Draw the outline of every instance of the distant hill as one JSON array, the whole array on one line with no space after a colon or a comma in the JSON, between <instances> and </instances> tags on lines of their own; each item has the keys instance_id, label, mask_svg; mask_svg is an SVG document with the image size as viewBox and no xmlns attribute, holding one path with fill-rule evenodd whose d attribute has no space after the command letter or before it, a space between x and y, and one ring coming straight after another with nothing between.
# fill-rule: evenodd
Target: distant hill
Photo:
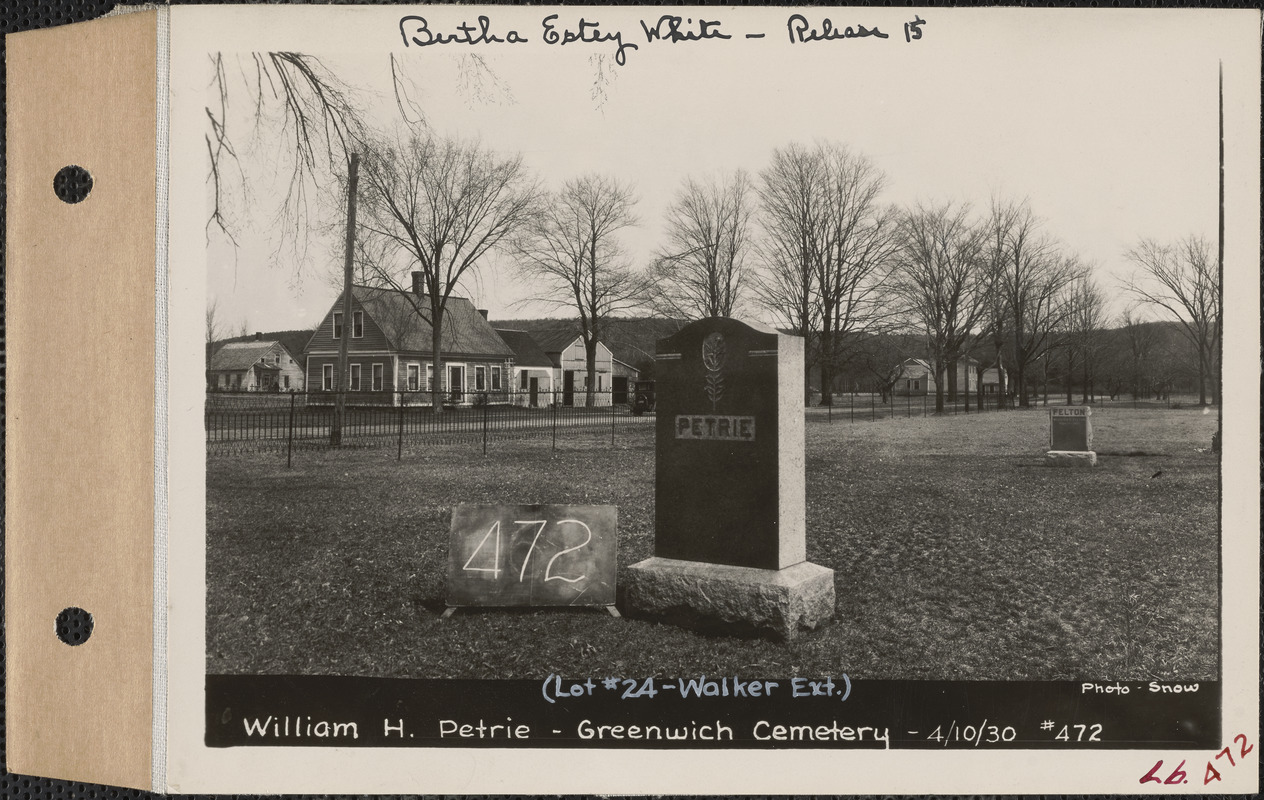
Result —
<instances>
[{"instance_id":1,"label":"distant hill","mask_svg":"<svg viewBox=\"0 0 1264 800\"><path fill-rule=\"evenodd\" d=\"M657 340L671 335L681 328L688 320L642 317L638 318L618 318L609 321L609 334L602 339L618 360L638 368L644 377L652 377L653 356ZM494 327L527 331L538 336L550 337L563 331L570 331L578 336L579 328L575 320L559 319L518 319L491 322Z\"/></svg>"}]
</instances>

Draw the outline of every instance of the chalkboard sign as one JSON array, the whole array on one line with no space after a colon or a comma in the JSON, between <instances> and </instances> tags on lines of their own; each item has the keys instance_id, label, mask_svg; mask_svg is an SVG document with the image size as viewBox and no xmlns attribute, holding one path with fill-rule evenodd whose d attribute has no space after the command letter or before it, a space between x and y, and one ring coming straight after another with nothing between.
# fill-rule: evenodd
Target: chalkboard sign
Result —
<instances>
[{"instance_id":1,"label":"chalkboard sign","mask_svg":"<svg viewBox=\"0 0 1264 800\"><path fill-rule=\"evenodd\" d=\"M447 597L448 607L473 606L614 606L615 593L617 509L613 506L551 505L504 505L488 506L463 504L454 509L451 521Z\"/></svg>"}]
</instances>

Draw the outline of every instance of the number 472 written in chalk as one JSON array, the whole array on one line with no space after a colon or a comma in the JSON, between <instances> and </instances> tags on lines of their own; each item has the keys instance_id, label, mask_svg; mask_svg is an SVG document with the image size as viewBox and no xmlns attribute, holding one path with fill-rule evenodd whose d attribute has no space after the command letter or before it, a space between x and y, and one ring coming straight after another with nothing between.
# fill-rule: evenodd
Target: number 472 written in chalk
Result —
<instances>
[{"instance_id":1,"label":"number 472 written in chalk","mask_svg":"<svg viewBox=\"0 0 1264 800\"><path fill-rule=\"evenodd\" d=\"M493 577L499 579L501 571L501 523L498 519L489 529L462 567L463 571L492 573ZM573 584L585 579L585 574L574 577L553 574L554 563L562 556L587 546L592 541L592 531L586 523L577 519L563 519L555 522L556 526L571 524L581 526L585 534L584 540L577 544L560 550L551 557L546 565L543 581L558 580ZM518 581L523 582L526 576L527 568L541 536L548 524L549 520L513 520L514 525L539 525L519 571ZM488 563L486 549L490 540L492 540L490 566L470 566L477 561L481 563ZM479 558L481 552L483 557Z\"/></svg>"}]
</instances>

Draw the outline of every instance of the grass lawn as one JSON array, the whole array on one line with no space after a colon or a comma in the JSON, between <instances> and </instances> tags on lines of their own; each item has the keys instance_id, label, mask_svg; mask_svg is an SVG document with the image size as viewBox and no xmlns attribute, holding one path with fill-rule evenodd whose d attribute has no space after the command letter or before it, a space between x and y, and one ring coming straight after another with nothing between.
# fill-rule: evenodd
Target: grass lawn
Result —
<instances>
[{"instance_id":1,"label":"grass lawn","mask_svg":"<svg viewBox=\"0 0 1264 800\"><path fill-rule=\"evenodd\" d=\"M607 503L619 506L619 580L629 565L653 555L654 451L651 425L621 433L613 449L603 435L574 434L552 454L548 441L494 442L485 457L474 443L422 447L414 441L400 462L384 450L304 451L289 471L275 452L208 459L208 672L536 679L549 673L635 677L717 674L776 677L846 673L859 678L944 679L1213 679L1218 671L1217 457L1206 450L1217 419L1197 409L1149 410L1106 408L1093 413L1098 468L1057 470L1042 465L1049 417L1042 410L830 424L814 419L807 424L807 547L809 560L836 570L837 610L832 623L789 644L703 635L655 622L613 618L598 610L464 610L443 621L449 512L458 503Z\"/></svg>"}]
</instances>

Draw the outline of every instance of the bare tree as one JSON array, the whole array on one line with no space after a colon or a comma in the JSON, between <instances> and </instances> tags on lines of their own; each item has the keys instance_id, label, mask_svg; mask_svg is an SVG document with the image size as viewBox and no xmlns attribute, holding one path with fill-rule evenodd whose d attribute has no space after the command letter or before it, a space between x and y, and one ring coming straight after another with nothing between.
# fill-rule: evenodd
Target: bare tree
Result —
<instances>
[{"instance_id":1,"label":"bare tree","mask_svg":"<svg viewBox=\"0 0 1264 800\"><path fill-rule=\"evenodd\" d=\"M1208 242L1201 236L1190 235L1172 245L1164 245L1149 239L1143 239L1125 255L1137 268L1126 284L1126 289L1140 300L1164 310L1180 324L1180 329L1195 351L1197 360L1197 376L1200 406L1207 404L1209 382L1212 390L1212 403L1219 403L1218 356L1222 324L1222 295L1217 262L1213 260Z\"/></svg>"},{"instance_id":2,"label":"bare tree","mask_svg":"<svg viewBox=\"0 0 1264 800\"><path fill-rule=\"evenodd\" d=\"M816 284L813 253L821 249L816 239L821 211L821 188L824 178L820 163L808 149L795 142L784 148L774 150L770 165L761 171L759 190L763 236L759 248L763 268L755 285L756 294L763 306L810 345L819 320L819 309L815 302ZM810 399L809 373L816 359L811 347L805 347L804 400Z\"/></svg>"},{"instance_id":3,"label":"bare tree","mask_svg":"<svg viewBox=\"0 0 1264 800\"><path fill-rule=\"evenodd\" d=\"M989 260L995 267L994 283L999 301L1003 303L1012 344L1012 370L1019 405L1029 406L1028 368L1038 359L1044 357L1051 342L1050 333L1059 328L1068 309L1065 302L1064 290L1079 273L1080 265L1075 257L1062 254L1053 239L1040 231L1041 223L1026 203L1006 203L994 200L988 222Z\"/></svg>"},{"instance_id":4,"label":"bare tree","mask_svg":"<svg viewBox=\"0 0 1264 800\"><path fill-rule=\"evenodd\" d=\"M235 243L236 222L227 211L227 195L233 192L229 182L234 173L239 185L236 192L244 198L248 181L242 166L239 139L250 145L266 141L272 163L288 172L285 193L275 215L284 238L301 251L306 240L312 215L310 201L326 177L345 173L349 157L366 135L361 113L353 101L354 91L314 56L295 52L253 52L230 64L223 53L210 54L213 69L212 102L205 107L209 125L205 138L210 161L209 181L213 199L206 230L217 229ZM232 132L232 107L243 104L251 110L249 131ZM265 133L279 133L280 142ZM294 260L298 270L301 258ZM237 83L229 75L239 76Z\"/></svg>"},{"instance_id":5,"label":"bare tree","mask_svg":"<svg viewBox=\"0 0 1264 800\"><path fill-rule=\"evenodd\" d=\"M822 403L830 403L834 370L840 367L847 342L860 340L884 318L885 306L881 293L894 244L898 218L877 201L886 177L865 157L834 143L821 143L811 148L794 143L774 151L770 165L760 173L763 235L760 251L764 265L756 289L762 303L804 338L809 350L805 382L805 400L809 398L808 376L813 365L820 368Z\"/></svg>"},{"instance_id":6,"label":"bare tree","mask_svg":"<svg viewBox=\"0 0 1264 800\"><path fill-rule=\"evenodd\" d=\"M277 250L291 249L295 280L302 275L313 230L320 229L322 212L339 219L343 197L324 196L325 187L344 184L351 153L364 150L371 132L361 100L370 96L340 78L322 59L310 54L288 51L255 52L234 55L218 52L209 54L212 71L210 99L205 108L208 125L205 137L210 166L208 178L212 198L206 226L207 234L217 230L236 246L241 214L259 215L252 201L252 186L258 176L248 176L245 163L259 157L285 184L278 206L267 209L278 237ZM457 85L470 98L495 102L511 97L508 89L479 54L460 55L457 66ZM406 124L424 129L427 117L418 99L422 89L394 54L388 54L391 88L398 117Z\"/></svg>"},{"instance_id":7,"label":"bare tree","mask_svg":"<svg viewBox=\"0 0 1264 800\"><path fill-rule=\"evenodd\" d=\"M936 385L936 413L943 413L945 393L950 380L954 389L958 362L966 353L972 337L988 309L988 274L983 264L984 230L971 222L969 206L950 203L934 206L915 206L904 215L894 288L911 318L916 319L924 331Z\"/></svg>"},{"instance_id":8,"label":"bare tree","mask_svg":"<svg viewBox=\"0 0 1264 800\"><path fill-rule=\"evenodd\" d=\"M746 258L751 247L750 228L754 199L751 181L744 171L738 170L726 177L701 180L687 177L666 214L666 242L656 256L654 264L654 303L664 316L692 318L731 317L740 304L747 277Z\"/></svg>"},{"instance_id":9,"label":"bare tree","mask_svg":"<svg viewBox=\"0 0 1264 800\"><path fill-rule=\"evenodd\" d=\"M530 220L538 189L519 156L501 157L477 143L434 136L414 128L402 131L392 140L379 140L366 152L360 175L360 230L365 236L392 244L398 258L385 263L368 258L359 265L375 284L401 291L432 329L431 355L435 377L442 375L441 340L446 304L463 279L474 274L491 251L501 246ZM424 297L405 290L404 275L412 271L419 272ZM441 380L433 381L430 401L436 414L442 410ZM381 252L380 244L361 247L361 255Z\"/></svg>"},{"instance_id":10,"label":"bare tree","mask_svg":"<svg viewBox=\"0 0 1264 800\"><path fill-rule=\"evenodd\" d=\"M1123 333L1126 347L1128 386L1134 400L1147 397L1154 382L1153 371L1153 358L1158 349L1159 341L1158 333L1154 324L1144 319L1139 309L1133 305L1123 311L1120 320L1120 328Z\"/></svg>"},{"instance_id":11,"label":"bare tree","mask_svg":"<svg viewBox=\"0 0 1264 800\"><path fill-rule=\"evenodd\" d=\"M206 309L206 344L212 344L222 338L223 334L222 322L217 319L218 313L218 299L213 298L208 301Z\"/></svg>"},{"instance_id":12,"label":"bare tree","mask_svg":"<svg viewBox=\"0 0 1264 800\"><path fill-rule=\"evenodd\" d=\"M638 222L632 210L637 202L631 187L605 175L589 174L566 182L559 191L543 196L531 221L514 241L519 271L525 279L538 282L542 289L535 299L574 311L586 354L586 406L595 406L597 344L605 335L610 319L644 304L649 284L644 275L631 269L617 235Z\"/></svg>"},{"instance_id":13,"label":"bare tree","mask_svg":"<svg viewBox=\"0 0 1264 800\"><path fill-rule=\"evenodd\" d=\"M1065 380L1068 406L1073 403L1074 369L1078 361L1082 403L1088 403L1094 392L1094 382L1102 344L1102 337L1105 320L1105 296L1087 270L1076 278L1068 291L1068 313L1066 318L1067 338L1065 345L1067 359Z\"/></svg>"},{"instance_id":14,"label":"bare tree","mask_svg":"<svg viewBox=\"0 0 1264 800\"><path fill-rule=\"evenodd\" d=\"M884 405L891 399L895 386L905 373L905 364L914 352L911 342L911 337L891 332L884 332L874 335L864 337L857 347L859 360L873 387L877 389ZM919 343L922 337L915 337Z\"/></svg>"},{"instance_id":15,"label":"bare tree","mask_svg":"<svg viewBox=\"0 0 1264 800\"><path fill-rule=\"evenodd\" d=\"M885 293L892 258L898 246L899 215L894 208L880 205L878 198L885 183L885 175L867 158L839 145L820 144L816 152L823 165L824 176L820 235L812 239L819 249L813 254L820 322L819 360L821 379L821 405L831 405L835 370L843 367L847 360L848 344L873 331L888 315L889 306Z\"/></svg>"}]
</instances>

